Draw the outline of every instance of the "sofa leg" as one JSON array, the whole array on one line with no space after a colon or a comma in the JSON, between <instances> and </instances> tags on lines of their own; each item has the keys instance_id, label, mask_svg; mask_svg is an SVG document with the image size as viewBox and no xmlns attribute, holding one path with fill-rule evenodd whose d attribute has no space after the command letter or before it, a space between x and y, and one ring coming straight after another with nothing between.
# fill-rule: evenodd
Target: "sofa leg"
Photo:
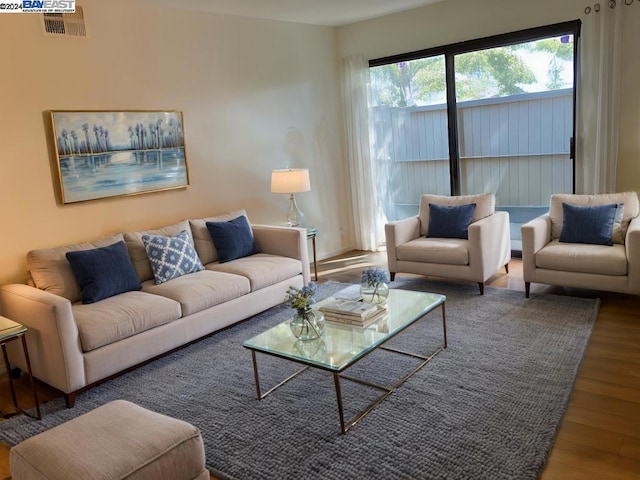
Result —
<instances>
[{"instance_id":1,"label":"sofa leg","mask_svg":"<svg viewBox=\"0 0 640 480\"><path fill-rule=\"evenodd\" d=\"M397 272L390 272L390 281L394 281L396 273Z\"/></svg>"},{"instance_id":2,"label":"sofa leg","mask_svg":"<svg viewBox=\"0 0 640 480\"><path fill-rule=\"evenodd\" d=\"M504 265L505 270L508 275L509 271L509 265L508 263Z\"/></svg>"},{"instance_id":3,"label":"sofa leg","mask_svg":"<svg viewBox=\"0 0 640 480\"><path fill-rule=\"evenodd\" d=\"M526 298L530 298L530 288L531 282L525 282L525 292Z\"/></svg>"},{"instance_id":4,"label":"sofa leg","mask_svg":"<svg viewBox=\"0 0 640 480\"><path fill-rule=\"evenodd\" d=\"M72 392L64 395L65 400L66 408L72 408L74 407L77 395L77 392Z\"/></svg>"},{"instance_id":5,"label":"sofa leg","mask_svg":"<svg viewBox=\"0 0 640 480\"><path fill-rule=\"evenodd\" d=\"M480 291L480 295L484 295L484 283L482 282L478 282L478 284Z\"/></svg>"}]
</instances>

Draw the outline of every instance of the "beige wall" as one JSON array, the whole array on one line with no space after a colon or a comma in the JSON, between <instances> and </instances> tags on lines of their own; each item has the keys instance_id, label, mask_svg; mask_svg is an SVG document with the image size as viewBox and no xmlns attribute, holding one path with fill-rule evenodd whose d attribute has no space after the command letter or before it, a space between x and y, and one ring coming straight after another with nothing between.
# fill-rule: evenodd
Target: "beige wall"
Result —
<instances>
[{"instance_id":1,"label":"beige wall","mask_svg":"<svg viewBox=\"0 0 640 480\"><path fill-rule=\"evenodd\" d=\"M114 232L157 227L185 218L196 218L245 207L254 223L281 223L285 218L289 199L269 193L270 170L289 166L288 139L294 138L292 166L310 168L312 192L298 195L298 202L309 222L320 227L318 245L320 257L343 251L353 246L346 165L342 160L342 115L340 103L336 30L331 28L221 16L155 7L137 0L82 0L89 38L51 38L42 34L40 14L0 14L0 44L2 114L0 118L0 218L2 245L0 249L0 283L23 281L26 274L25 253L32 248L50 247L92 239ZM183 111L191 187L185 189L67 205L57 205L43 113L52 109L174 109Z\"/></svg>"},{"instance_id":2,"label":"beige wall","mask_svg":"<svg viewBox=\"0 0 640 480\"><path fill-rule=\"evenodd\" d=\"M341 57L356 54L362 54L369 59L379 58L518 30L584 18L584 7L595 5L596 1L576 0L448 0L429 6L339 28L339 49ZM620 145L617 176L617 191L640 190L640 89L637 82L640 77L640 57L637 52L640 41L640 5L636 2L631 6L625 6L623 28L620 128ZM605 8L607 2L598 2Z\"/></svg>"}]
</instances>

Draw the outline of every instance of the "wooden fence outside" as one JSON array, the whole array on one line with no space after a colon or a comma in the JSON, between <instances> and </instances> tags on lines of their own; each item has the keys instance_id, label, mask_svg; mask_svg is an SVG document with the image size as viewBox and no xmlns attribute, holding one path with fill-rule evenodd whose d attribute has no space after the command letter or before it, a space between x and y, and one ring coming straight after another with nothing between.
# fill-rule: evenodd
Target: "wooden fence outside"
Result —
<instances>
[{"instance_id":1,"label":"wooden fence outside","mask_svg":"<svg viewBox=\"0 0 640 480\"><path fill-rule=\"evenodd\" d=\"M573 163L569 156L569 144L573 128L573 98L571 89L553 91L458 103L460 152L463 194L494 192L498 206L548 206L551 193L571 192L573 188ZM384 208L389 220L403 218L416 212L420 197L422 193L449 194L449 162L446 105L421 107L376 107L372 109L373 154L376 159Z\"/></svg>"}]
</instances>

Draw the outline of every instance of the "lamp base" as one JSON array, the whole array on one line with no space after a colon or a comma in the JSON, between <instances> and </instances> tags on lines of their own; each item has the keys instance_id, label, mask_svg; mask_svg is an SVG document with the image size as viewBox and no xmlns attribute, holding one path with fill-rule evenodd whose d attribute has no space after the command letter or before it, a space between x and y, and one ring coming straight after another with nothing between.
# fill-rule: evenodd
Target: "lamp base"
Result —
<instances>
[{"instance_id":1,"label":"lamp base","mask_svg":"<svg viewBox=\"0 0 640 480\"><path fill-rule=\"evenodd\" d=\"M304 214L300 210L297 205L296 200L294 194L290 194L290 204L288 213L287 217L288 225L295 227L302 226L304 223Z\"/></svg>"}]
</instances>

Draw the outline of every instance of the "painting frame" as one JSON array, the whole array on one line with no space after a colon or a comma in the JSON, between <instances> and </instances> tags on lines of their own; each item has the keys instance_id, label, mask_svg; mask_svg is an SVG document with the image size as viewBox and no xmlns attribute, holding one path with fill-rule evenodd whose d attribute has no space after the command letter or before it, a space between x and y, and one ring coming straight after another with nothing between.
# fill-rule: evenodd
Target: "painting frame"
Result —
<instances>
[{"instance_id":1,"label":"painting frame","mask_svg":"<svg viewBox=\"0 0 640 480\"><path fill-rule=\"evenodd\" d=\"M49 110L49 117L54 161L61 203L65 205L82 202L186 188L191 184L186 152L183 116L180 110Z\"/></svg>"}]
</instances>

